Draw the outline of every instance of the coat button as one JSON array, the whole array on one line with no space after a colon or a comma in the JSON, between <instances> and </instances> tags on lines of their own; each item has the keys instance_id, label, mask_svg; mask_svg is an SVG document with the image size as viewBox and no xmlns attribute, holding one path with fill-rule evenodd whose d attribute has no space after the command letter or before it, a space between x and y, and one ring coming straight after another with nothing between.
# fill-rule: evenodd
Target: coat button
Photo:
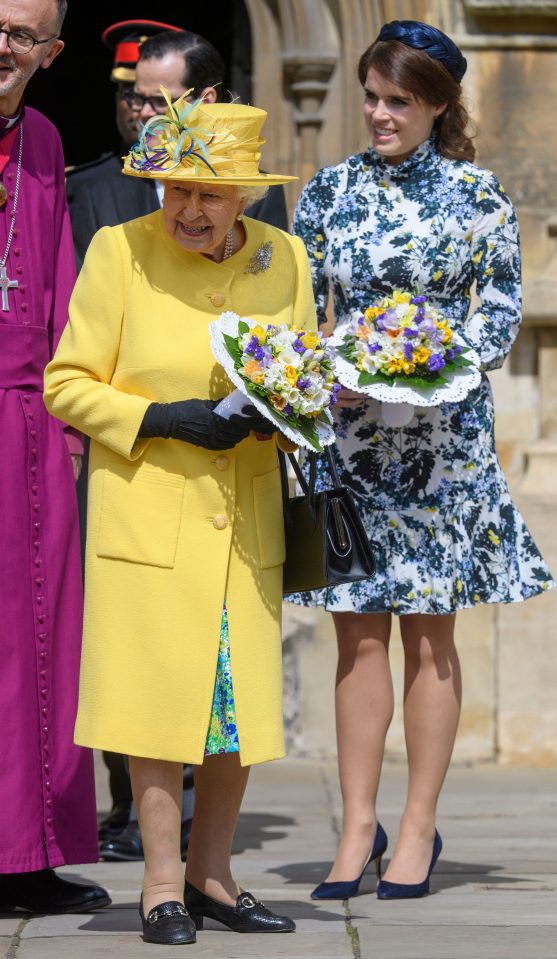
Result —
<instances>
[{"instance_id":1,"label":"coat button","mask_svg":"<svg viewBox=\"0 0 557 959\"><path fill-rule=\"evenodd\" d=\"M229 458L223 455L219 456L215 459L215 465L217 470L224 471L228 468L229 464Z\"/></svg>"},{"instance_id":2,"label":"coat button","mask_svg":"<svg viewBox=\"0 0 557 959\"><path fill-rule=\"evenodd\" d=\"M213 524L214 528L218 530L222 530L226 528L228 524L227 516L221 514L217 514L213 519Z\"/></svg>"},{"instance_id":3,"label":"coat button","mask_svg":"<svg viewBox=\"0 0 557 959\"><path fill-rule=\"evenodd\" d=\"M210 295L210 300L212 304L216 307L222 307L225 302L225 293L217 292Z\"/></svg>"}]
</instances>

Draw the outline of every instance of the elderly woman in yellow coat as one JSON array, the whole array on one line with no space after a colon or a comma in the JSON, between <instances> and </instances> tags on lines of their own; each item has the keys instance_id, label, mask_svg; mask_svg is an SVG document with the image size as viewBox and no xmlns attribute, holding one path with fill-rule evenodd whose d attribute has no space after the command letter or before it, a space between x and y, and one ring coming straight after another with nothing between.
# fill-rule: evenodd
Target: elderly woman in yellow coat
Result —
<instances>
[{"instance_id":1,"label":"elderly woman in yellow coat","mask_svg":"<svg viewBox=\"0 0 557 959\"><path fill-rule=\"evenodd\" d=\"M236 104L186 104L179 100L126 159L125 172L164 180L164 208L150 215L97 233L90 247L72 299L69 322L45 377L45 401L51 413L91 436L85 623L76 743L128 754L145 855L145 874L140 909L145 940L165 943L192 942L207 915L238 931L292 931L295 923L272 912L237 886L230 873L230 849L250 765L284 755L281 693L281 592L285 549L276 437L258 435L271 425L257 414L225 420L213 412L215 404L233 388L211 354L208 326L224 309L267 322L315 329L315 313L308 264L302 242L268 225L241 217L247 203L262 186L291 179L257 171L264 111ZM180 857L182 763L195 763L196 805L184 881Z\"/></svg>"}]
</instances>

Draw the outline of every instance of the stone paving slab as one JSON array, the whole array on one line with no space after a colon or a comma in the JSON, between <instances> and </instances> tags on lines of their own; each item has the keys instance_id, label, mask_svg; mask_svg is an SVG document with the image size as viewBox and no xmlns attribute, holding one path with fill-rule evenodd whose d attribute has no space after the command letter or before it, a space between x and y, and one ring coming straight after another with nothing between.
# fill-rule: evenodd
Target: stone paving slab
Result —
<instances>
[{"instance_id":1,"label":"stone paving slab","mask_svg":"<svg viewBox=\"0 0 557 959\"><path fill-rule=\"evenodd\" d=\"M240 935L225 931L204 930L198 933L197 943L184 951L175 946L168 947L145 943L136 936L115 935L109 938L81 936L78 941L73 937L27 940L22 942L17 952L18 959L120 959L179 959L184 956L188 959L261 959L266 956L272 959L315 959L353 959L353 951L345 933L330 933L326 938L302 932L284 935Z\"/></svg>"},{"instance_id":2,"label":"stone paving slab","mask_svg":"<svg viewBox=\"0 0 557 959\"><path fill-rule=\"evenodd\" d=\"M553 930L534 929L530 926L507 928L501 927L483 928L479 930L466 926L439 927L433 926L421 927L419 937L414 929L402 927L375 926L359 928L359 946L362 959L375 957L385 959L511 959L555 959L557 952Z\"/></svg>"}]
</instances>

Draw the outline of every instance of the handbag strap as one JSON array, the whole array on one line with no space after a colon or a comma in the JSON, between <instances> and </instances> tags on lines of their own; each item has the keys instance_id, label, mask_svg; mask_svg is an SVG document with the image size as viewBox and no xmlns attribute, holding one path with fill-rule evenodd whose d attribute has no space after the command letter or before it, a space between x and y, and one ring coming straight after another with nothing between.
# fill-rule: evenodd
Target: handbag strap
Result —
<instances>
[{"instance_id":1,"label":"handbag strap","mask_svg":"<svg viewBox=\"0 0 557 959\"><path fill-rule=\"evenodd\" d=\"M317 470L317 453L309 452L307 458L309 465L309 479L306 478L295 455L291 453L285 454L279 450L279 460L283 497L285 501L289 496L288 477L286 465L286 456L287 454L297 480L304 494L313 502L315 495L315 489ZM331 450L329 446L325 448L324 454L334 488L339 489L343 488Z\"/></svg>"},{"instance_id":2,"label":"handbag strap","mask_svg":"<svg viewBox=\"0 0 557 959\"><path fill-rule=\"evenodd\" d=\"M333 482L333 486L337 489L341 489L342 485L331 450L330 446L325 447L325 455L327 463Z\"/></svg>"}]
</instances>

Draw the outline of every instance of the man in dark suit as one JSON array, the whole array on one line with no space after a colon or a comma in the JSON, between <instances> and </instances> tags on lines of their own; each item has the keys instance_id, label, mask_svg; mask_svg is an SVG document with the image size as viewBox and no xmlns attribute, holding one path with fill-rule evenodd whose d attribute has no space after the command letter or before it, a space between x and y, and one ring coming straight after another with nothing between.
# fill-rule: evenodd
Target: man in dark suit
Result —
<instances>
[{"instance_id":1,"label":"man in dark suit","mask_svg":"<svg viewBox=\"0 0 557 959\"><path fill-rule=\"evenodd\" d=\"M67 170L67 194L71 217L77 265L79 270L92 237L103 225L113 226L156 210L160 206L153 182L122 176L122 158L137 139L140 127L139 114L128 105L126 95L134 88L135 70L141 47L149 38L161 32L181 32L179 28L162 22L146 20L128 20L111 25L103 33L101 39L115 54L110 78L115 85L116 125L121 138L120 150L103 154L95 160Z\"/></svg>"}]
</instances>

